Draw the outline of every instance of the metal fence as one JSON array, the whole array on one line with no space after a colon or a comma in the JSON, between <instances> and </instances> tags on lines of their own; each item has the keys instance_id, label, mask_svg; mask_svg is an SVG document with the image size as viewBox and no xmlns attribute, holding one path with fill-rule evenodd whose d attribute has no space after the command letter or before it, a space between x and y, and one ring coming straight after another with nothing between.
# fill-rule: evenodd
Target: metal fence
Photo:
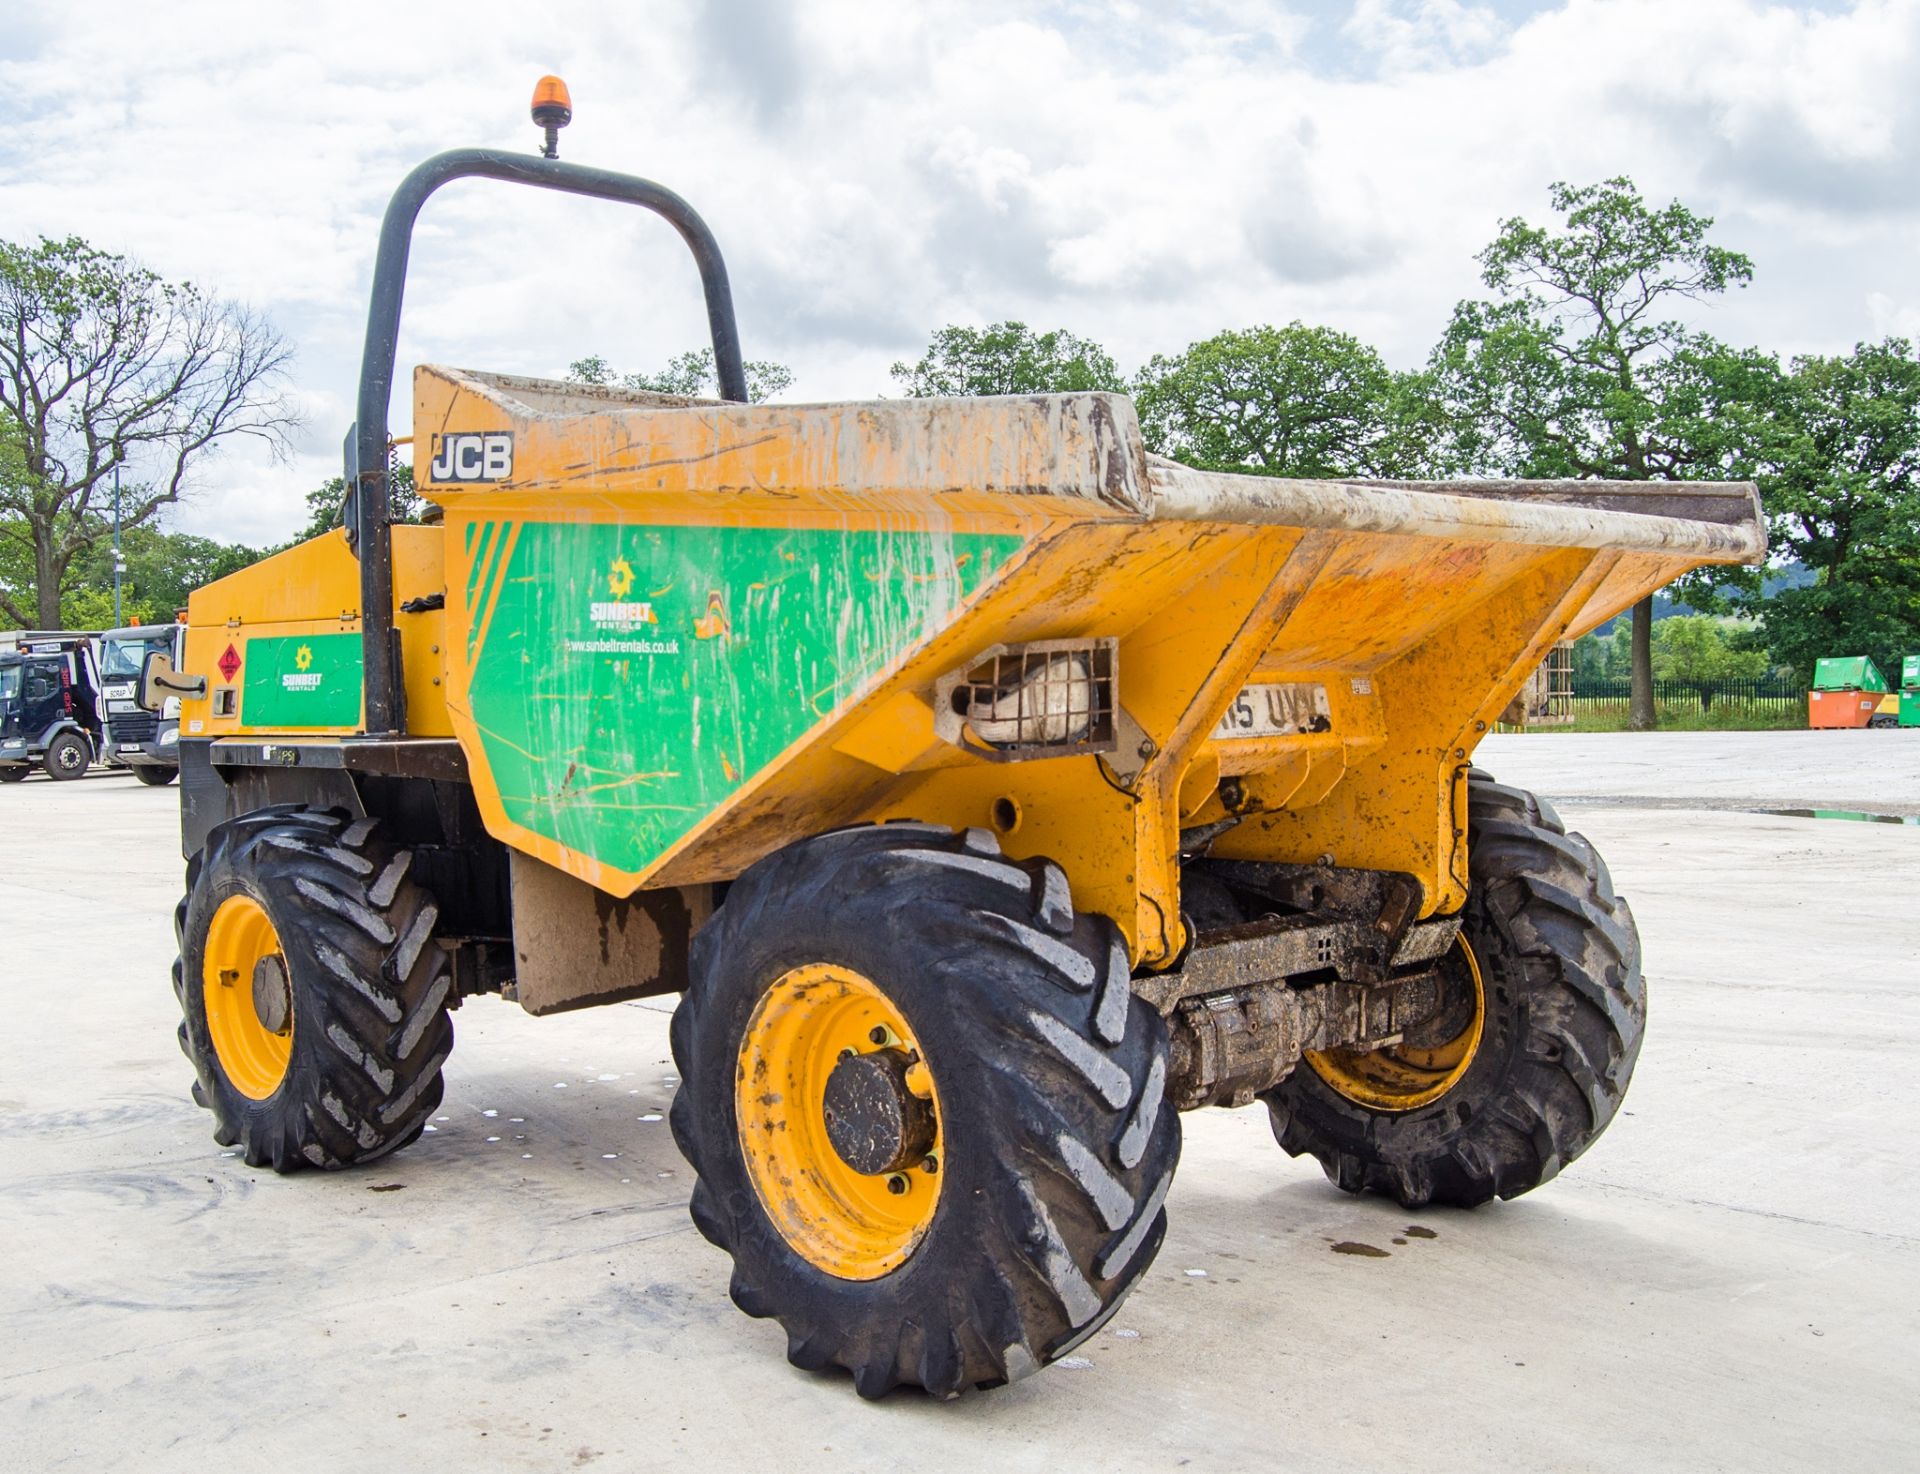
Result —
<instances>
[{"instance_id":1,"label":"metal fence","mask_svg":"<svg viewBox=\"0 0 1920 1474\"><path fill-rule=\"evenodd\" d=\"M1807 687L1798 681L1772 679L1656 680L1653 684L1657 706L1696 709L1703 713L1724 709L1755 714L1781 715L1807 711ZM1572 681L1572 704L1575 711L1626 711L1631 701L1631 681L1627 678L1599 678L1575 676Z\"/></svg>"}]
</instances>

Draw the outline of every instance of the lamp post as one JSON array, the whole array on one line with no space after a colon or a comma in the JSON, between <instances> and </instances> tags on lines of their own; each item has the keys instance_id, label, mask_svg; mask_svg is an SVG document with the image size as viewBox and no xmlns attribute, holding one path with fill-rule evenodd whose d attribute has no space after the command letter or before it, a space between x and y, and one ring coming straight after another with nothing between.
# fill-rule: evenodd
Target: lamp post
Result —
<instances>
[{"instance_id":1,"label":"lamp post","mask_svg":"<svg viewBox=\"0 0 1920 1474\"><path fill-rule=\"evenodd\" d=\"M122 626L122 575L124 567L121 551L121 493L119 464L114 465L113 488L114 525L113 534L113 611L114 624L116 628Z\"/></svg>"}]
</instances>

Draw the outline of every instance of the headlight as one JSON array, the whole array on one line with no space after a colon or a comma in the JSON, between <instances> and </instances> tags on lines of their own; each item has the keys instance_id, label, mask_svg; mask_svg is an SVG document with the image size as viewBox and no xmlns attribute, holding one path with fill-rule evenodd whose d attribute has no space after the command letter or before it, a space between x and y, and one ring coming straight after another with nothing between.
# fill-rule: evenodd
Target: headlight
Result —
<instances>
[{"instance_id":1,"label":"headlight","mask_svg":"<svg viewBox=\"0 0 1920 1474\"><path fill-rule=\"evenodd\" d=\"M983 757L1001 760L1111 751L1115 743L1117 640L1098 638L1081 640L1052 640L990 647L965 666L940 677L935 686L935 731L941 738Z\"/></svg>"},{"instance_id":2,"label":"headlight","mask_svg":"<svg viewBox=\"0 0 1920 1474\"><path fill-rule=\"evenodd\" d=\"M177 744L179 734L177 728L165 730L159 734L158 743L163 746Z\"/></svg>"}]
</instances>

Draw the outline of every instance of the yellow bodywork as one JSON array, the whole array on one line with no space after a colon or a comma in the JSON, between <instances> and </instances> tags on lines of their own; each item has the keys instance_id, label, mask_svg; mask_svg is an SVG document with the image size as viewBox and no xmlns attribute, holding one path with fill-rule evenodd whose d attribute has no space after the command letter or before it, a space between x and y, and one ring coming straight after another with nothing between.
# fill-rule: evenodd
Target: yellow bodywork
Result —
<instances>
[{"instance_id":1,"label":"yellow bodywork","mask_svg":"<svg viewBox=\"0 0 1920 1474\"><path fill-rule=\"evenodd\" d=\"M248 723L240 695L249 674L249 645L254 640L360 633L360 568L342 531L333 530L191 593L181 669L209 678L207 697L183 703L180 730L183 737L229 738L270 733L345 735L362 729L358 715L343 723L314 726ZM409 734L444 738L452 735L444 694L445 614L439 610L394 615L401 639ZM442 532L438 527L398 525L393 528L395 607L443 587ZM232 680L224 677L220 661L230 647L238 659ZM221 712L223 689L234 697L231 711Z\"/></svg>"},{"instance_id":2,"label":"yellow bodywork","mask_svg":"<svg viewBox=\"0 0 1920 1474\"><path fill-rule=\"evenodd\" d=\"M612 894L728 879L776 848L835 826L896 818L993 829L1009 855L1052 857L1068 874L1076 906L1117 921L1139 966L1167 967L1181 950L1180 831L1239 819L1212 838L1211 854L1405 871L1422 886L1422 915L1456 911L1466 894L1466 774L1474 748L1554 642L1577 636L1698 564L1757 560L1764 548L1751 487L1694 488L1688 516L1639 512L1630 487L1607 500L1560 482L1526 498L1491 489L1294 482L1200 473L1146 456L1127 400L1103 395L811 406L723 406L424 367L416 374L414 420L423 493L445 513L440 525L395 528L395 603L444 589L445 611L400 615L410 734L458 738L491 834ZM926 581L927 619L883 648L860 646L860 678L780 697L810 704L806 722L771 761L744 767L694 721L660 772L604 771L586 751L547 792L496 781L504 739L475 708L476 662L522 661L534 672L568 657L561 646L499 625L500 600L527 601L525 538L554 542L616 528L636 549L692 528L725 534L920 535L936 548L999 548L988 577L972 552L936 558L929 572L849 568L845 577ZM996 645L1094 638L1116 640L1123 751L993 762L936 734L934 684ZM356 564L337 532L195 594L185 669L208 674L226 646L269 631L357 628ZM763 585L636 587L637 556L567 567L568 596L626 612L655 648L688 658L744 638L771 596ZM586 805L617 803L640 824L659 821L646 798L686 763L710 765L723 796L642 861L572 842ZM1326 712L1317 729L1235 737L1216 730L1245 687L1319 688ZM431 474L442 445L511 434L512 475L492 482L446 482ZM599 703L586 729L630 720L618 659L579 700ZM259 734L201 701L183 712L183 736Z\"/></svg>"}]
</instances>

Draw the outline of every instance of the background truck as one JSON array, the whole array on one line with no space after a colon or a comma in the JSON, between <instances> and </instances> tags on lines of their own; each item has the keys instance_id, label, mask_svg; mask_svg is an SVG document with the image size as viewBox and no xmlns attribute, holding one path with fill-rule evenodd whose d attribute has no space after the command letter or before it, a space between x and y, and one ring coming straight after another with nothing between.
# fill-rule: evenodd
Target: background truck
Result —
<instances>
[{"instance_id":1,"label":"background truck","mask_svg":"<svg viewBox=\"0 0 1920 1474\"><path fill-rule=\"evenodd\" d=\"M155 787L172 782L177 775L178 698L168 698L158 712L148 712L137 701L137 687L147 653L161 651L177 664L184 627L175 623L121 628L104 632L95 643L105 712L104 758L110 763L129 768L140 782Z\"/></svg>"},{"instance_id":2,"label":"background truck","mask_svg":"<svg viewBox=\"0 0 1920 1474\"><path fill-rule=\"evenodd\" d=\"M797 1366L846 1368L865 1397L908 1383L942 1396L1023 1377L1095 1333L1150 1264L1166 1230L1184 1109L1266 1102L1281 1147L1316 1159L1342 1189L1461 1207L1528 1192L1581 1155L1617 1113L1641 1044L1646 1004L1638 934L1602 860L1541 801L1474 768L1473 749L1547 654L1691 567L1763 556L1758 500L1748 485L1313 482L1200 472L1147 454L1129 400L1116 394L751 406L721 253L687 202L652 182L555 160L565 89L546 78L534 96L542 157L462 149L419 165L389 203L375 268L344 526L193 593L182 661L149 655L142 700L181 697L180 1040L217 1140L280 1172L378 1161L416 1140L441 1097L456 1005L491 992L538 1014L675 991L673 1135L693 1168L692 1219L733 1261L731 1296L748 1315L777 1318ZM433 520L390 523L388 404L411 225L434 189L476 177L640 205L677 229L701 273L721 402L423 365L412 378L415 470Z\"/></svg>"},{"instance_id":3,"label":"background truck","mask_svg":"<svg viewBox=\"0 0 1920 1474\"><path fill-rule=\"evenodd\" d=\"M67 632L31 631L8 636L12 649L0 652L0 782L20 782L38 765L53 779L80 778L101 754L105 733L97 667L90 635Z\"/></svg>"}]
</instances>

